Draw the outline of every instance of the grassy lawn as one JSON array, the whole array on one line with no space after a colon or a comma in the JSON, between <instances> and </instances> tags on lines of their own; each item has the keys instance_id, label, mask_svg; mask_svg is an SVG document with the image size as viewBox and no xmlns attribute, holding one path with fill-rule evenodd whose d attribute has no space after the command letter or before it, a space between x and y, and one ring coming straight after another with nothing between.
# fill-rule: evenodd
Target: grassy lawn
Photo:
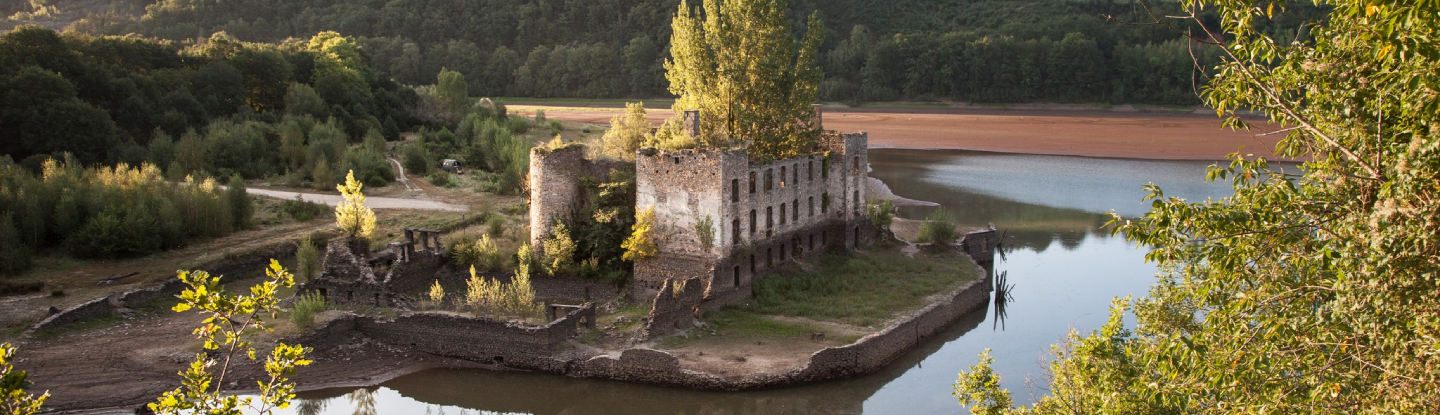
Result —
<instances>
[{"instance_id":1,"label":"grassy lawn","mask_svg":"<svg viewBox=\"0 0 1440 415\"><path fill-rule=\"evenodd\" d=\"M907 257L896 249L877 249L850 254L828 254L812 261L818 265L808 272L793 264L759 280L754 287L754 300L743 311L833 321L861 326L872 326L883 323L898 313L918 308L926 304L925 297L950 290L980 277L982 271L959 253L931 254L919 253L913 258Z\"/></svg>"}]
</instances>

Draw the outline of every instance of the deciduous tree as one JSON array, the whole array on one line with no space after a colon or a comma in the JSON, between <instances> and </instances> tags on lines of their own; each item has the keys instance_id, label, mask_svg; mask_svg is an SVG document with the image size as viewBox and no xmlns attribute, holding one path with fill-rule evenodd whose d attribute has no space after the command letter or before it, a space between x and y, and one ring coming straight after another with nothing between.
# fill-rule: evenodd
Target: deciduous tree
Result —
<instances>
[{"instance_id":1,"label":"deciduous tree","mask_svg":"<svg viewBox=\"0 0 1440 415\"><path fill-rule=\"evenodd\" d=\"M335 186L345 200L337 204L335 211L337 225L348 237L366 240L370 239L376 227L376 219L373 211L365 205L365 196L362 192L363 184L355 179L353 170L347 174L345 183Z\"/></svg>"},{"instance_id":2,"label":"deciduous tree","mask_svg":"<svg viewBox=\"0 0 1440 415\"><path fill-rule=\"evenodd\" d=\"M687 110L700 110L701 145L716 147L748 146L751 157L762 160L793 157L813 148L819 127L812 122L821 74L816 59L824 31L817 14L810 15L803 40L796 42L785 13L788 7L788 0L708 0L703 4L703 14L682 1L672 23L671 58L665 62L670 92L678 96L672 108L677 116Z\"/></svg>"},{"instance_id":3,"label":"deciduous tree","mask_svg":"<svg viewBox=\"0 0 1440 415\"><path fill-rule=\"evenodd\" d=\"M1191 203L1149 186L1152 210L1137 220L1114 219L1121 234L1155 249L1146 256L1163 270L1147 299L1117 302L1107 325L1087 335L1071 334L1050 365L1049 394L1029 407L1011 411L996 384L982 382L988 361L962 377L957 395L974 410L990 413L1255 413L1278 414L1343 413L1428 413L1440 406L1440 278L1440 115L1440 3L1404 1L1321 1L1334 8L1327 22L1308 31L1314 43L1281 41L1257 29L1286 7L1279 1L1213 0L1186 4L1191 13L1216 13L1223 33L1200 33L1195 41L1217 43L1227 58L1201 97L1234 127L1249 128L1236 112L1255 108L1286 136L1278 146L1278 156L1306 160L1300 170L1237 154L1227 166L1211 167L1209 179L1231 179L1235 194L1219 200ZM1127 308L1135 313L1135 331L1126 330L1121 317Z\"/></svg>"}]
</instances>

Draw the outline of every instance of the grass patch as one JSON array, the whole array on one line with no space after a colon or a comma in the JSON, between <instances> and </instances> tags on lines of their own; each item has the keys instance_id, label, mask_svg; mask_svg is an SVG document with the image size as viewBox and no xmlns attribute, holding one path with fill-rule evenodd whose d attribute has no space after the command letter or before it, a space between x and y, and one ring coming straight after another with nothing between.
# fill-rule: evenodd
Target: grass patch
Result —
<instances>
[{"instance_id":1,"label":"grass patch","mask_svg":"<svg viewBox=\"0 0 1440 415\"><path fill-rule=\"evenodd\" d=\"M932 254L918 254L912 259L895 250L888 250L847 254L827 254L815 261L819 266L807 272L792 264L756 282L754 289L754 298L748 310L756 313L782 315L834 321L863 326L872 326L890 319L895 313L920 307L928 296L953 289L963 283L980 278L980 269L958 253Z\"/></svg>"},{"instance_id":2,"label":"grass patch","mask_svg":"<svg viewBox=\"0 0 1440 415\"><path fill-rule=\"evenodd\" d=\"M709 330L696 329L662 338L660 342L660 347L672 349L683 348L712 335L711 333L722 334L727 337L747 340L756 339L808 338L811 333L818 331L814 327L781 322L753 312L742 307L728 306L705 315L704 321L710 326Z\"/></svg>"}]
</instances>

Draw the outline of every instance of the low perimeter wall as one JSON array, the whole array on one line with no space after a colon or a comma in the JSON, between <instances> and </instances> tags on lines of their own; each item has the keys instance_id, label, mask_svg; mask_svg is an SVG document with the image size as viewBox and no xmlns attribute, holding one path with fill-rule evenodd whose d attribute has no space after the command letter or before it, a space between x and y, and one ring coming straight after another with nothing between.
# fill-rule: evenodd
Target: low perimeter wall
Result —
<instances>
[{"instance_id":1,"label":"low perimeter wall","mask_svg":"<svg viewBox=\"0 0 1440 415\"><path fill-rule=\"evenodd\" d=\"M742 377L725 377L683 369L675 356L663 351L640 348L624 350L619 356L589 354L561 346L577 334L585 310L577 310L544 326L528 326L441 313L415 313L388 320L351 316L331 322L299 340L305 344L323 344L358 333L385 343L431 354L452 357L511 368L581 377L667 385L716 390L744 390L776 387L856 376L876 371L913 349L967 314L988 304L991 288L988 276L953 290L946 299L921 309L911 317L848 345L823 349L814 353L805 366L785 371Z\"/></svg>"}]
</instances>

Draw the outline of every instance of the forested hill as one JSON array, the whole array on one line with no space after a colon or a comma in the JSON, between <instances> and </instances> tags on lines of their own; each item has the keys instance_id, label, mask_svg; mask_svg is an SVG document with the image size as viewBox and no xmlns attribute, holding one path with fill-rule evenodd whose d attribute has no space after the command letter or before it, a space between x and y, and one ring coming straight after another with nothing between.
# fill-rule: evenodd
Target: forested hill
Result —
<instances>
[{"instance_id":1,"label":"forested hill","mask_svg":"<svg viewBox=\"0 0 1440 415\"><path fill-rule=\"evenodd\" d=\"M827 29L821 99L841 101L872 101L906 99L949 99L978 102L1022 102L1039 101L1168 104L1197 104L1193 89L1197 77L1189 45L1167 27L1121 23L1151 20L1138 2L1119 0L791 0L789 16L799 24L810 12L818 12ZM462 72L475 96L584 97L588 98L668 96L662 63L668 51L669 21L680 0L159 0L140 18L95 14L72 25L73 29L100 34L136 33L173 40L202 39L219 30L246 41L278 41L291 37L304 38L329 29L358 38L380 73L408 85L430 84L443 66ZM1294 4L1285 21L1266 22L1268 32L1295 34L1301 22L1320 20L1322 11ZM1175 2L1155 0L1151 6L1157 15L1175 14ZM1201 49L1197 52L1203 62L1214 62L1214 52Z\"/></svg>"}]
</instances>

